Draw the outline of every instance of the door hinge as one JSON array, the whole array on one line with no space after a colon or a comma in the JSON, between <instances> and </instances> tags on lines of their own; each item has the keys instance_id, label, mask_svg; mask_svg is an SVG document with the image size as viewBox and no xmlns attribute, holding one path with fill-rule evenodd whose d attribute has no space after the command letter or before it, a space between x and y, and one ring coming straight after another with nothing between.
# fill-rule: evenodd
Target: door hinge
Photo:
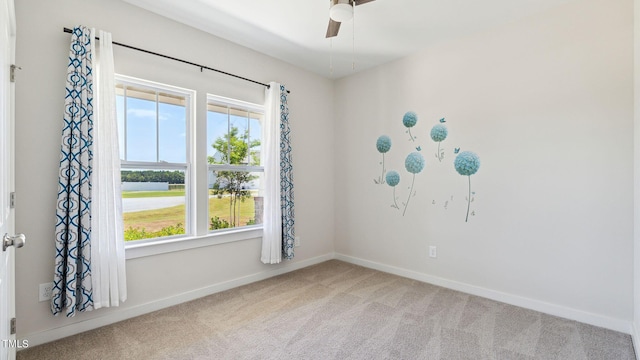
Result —
<instances>
[{"instance_id":1,"label":"door hinge","mask_svg":"<svg viewBox=\"0 0 640 360\"><path fill-rule=\"evenodd\" d=\"M10 200L9 198L10 205L9 203L10 207L11 208L15 208L15 192L11 192L10 195Z\"/></svg>"},{"instance_id":2,"label":"door hinge","mask_svg":"<svg viewBox=\"0 0 640 360\"><path fill-rule=\"evenodd\" d=\"M16 334L16 318L12 318L10 321L10 335Z\"/></svg>"},{"instance_id":3,"label":"door hinge","mask_svg":"<svg viewBox=\"0 0 640 360\"><path fill-rule=\"evenodd\" d=\"M10 82L14 83L15 81L15 71L17 70L21 70L22 68L17 66L13 64L10 67Z\"/></svg>"}]
</instances>

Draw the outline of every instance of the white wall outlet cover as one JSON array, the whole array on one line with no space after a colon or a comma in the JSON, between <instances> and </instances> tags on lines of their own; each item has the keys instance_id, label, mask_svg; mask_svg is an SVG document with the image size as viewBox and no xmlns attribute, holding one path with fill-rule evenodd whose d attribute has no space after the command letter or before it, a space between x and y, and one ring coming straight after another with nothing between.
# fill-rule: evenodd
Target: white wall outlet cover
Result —
<instances>
[{"instance_id":1,"label":"white wall outlet cover","mask_svg":"<svg viewBox=\"0 0 640 360\"><path fill-rule=\"evenodd\" d=\"M50 300L52 298L52 294L53 284L52 282L48 283L44 283L39 285L39 301L42 302Z\"/></svg>"}]
</instances>

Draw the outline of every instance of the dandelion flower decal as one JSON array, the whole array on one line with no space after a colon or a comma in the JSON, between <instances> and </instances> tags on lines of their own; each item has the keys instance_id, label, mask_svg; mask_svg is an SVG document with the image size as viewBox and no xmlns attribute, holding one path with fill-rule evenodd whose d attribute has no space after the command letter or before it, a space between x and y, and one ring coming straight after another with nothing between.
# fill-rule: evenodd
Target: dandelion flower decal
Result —
<instances>
[{"instance_id":1,"label":"dandelion flower decal","mask_svg":"<svg viewBox=\"0 0 640 360\"><path fill-rule=\"evenodd\" d=\"M388 172L386 176L386 181L389 186L394 187L399 183L400 179L400 177L397 171L392 170Z\"/></svg>"},{"instance_id":2,"label":"dandelion flower decal","mask_svg":"<svg viewBox=\"0 0 640 360\"><path fill-rule=\"evenodd\" d=\"M423 170L425 163L424 157L420 153L416 152L411 152L405 160L405 167L407 171L413 174L417 174Z\"/></svg>"},{"instance_id":3,"label":"dandelion flower decal","mask_svg":"<svg viewBox=\"0 0 640 360\"><path fill-rule=\"evenodd\" d=\"M454 162L454 166L456 170L459 174L464 176L468 176L469 180L469 193L467 198L468 204L467 213L466 217L465 222L468 222L469 211L470 207L471 197L471 175L475 174L478 170L480 166L480 160L477 154L473 152L467 151L459 153Z\"/></svg>"},{"instance_id":4,"label":"dandelion flower decal","mask_svg":"<svg viewBox=\"0 0 640 360\"><path fill-rule=\"evenodd\" d=\"M384 154L391 149L391 140L389 136L385 135L381 135L377 140L376 145L377 150L382 154L382 163L381 161L382 169L382 174L377 181L374 179L375 184L384 184L385 178L384 179L385 173L385 159Z\"/></svg>"},{"instance_id":5,"label":"dandelion flower decal","mask_svg":"<svg viewBox=\"0 0 640 360\"><path fill-rule=\"evenodd\" d=\"M389 151L391 147L391 140L388 136L384 135L382 135L377 139L376 146L378 151L383 154Z\"/></svg>"},{"instance_id":6,"label":"dandelion flower decal","mask_svg":"<svg viewBox=\"0 0 640 360\"><path fill-rule=\"evenodd\" d=\"M425 164L425 160L423 156L418 152L412 152L406 157L405 162L405 167L407 171L413 174L413 176L408 198L403 212L403 217L406 212L407 207L410 200L413 194L413 188L415 179L415 175L421 172L424 168Z\"/></svg>"},{"instance_id":7,"label":"dandelion flower decal","mask_svg":"<svg viewBox=\"0 0 640 360\"><path fill-rule=\"evenodd\" d=\"M416 113L412 111L409 111L404 114L403 119L403 123L406 128L407 126L407 131L406 131L410 136L410 141L415 141L415 137L412 136L410 129L414 126L416 125L418 118Z\"/></svg>"},{"instance_id":8,"label":"dandelion flower decal","mask_svg":"<svg viewBox=\"0 0 640 360\"><path fill-rule=\"evenodd\" d=\"M436 124L431 130L430 135L433 141L437 142L438 144L438 150L436 154L436 156L440 162L441 162L444 157L444 151L441 152L440 147L440 143L445 140L448 134L448 130L446 126L441 124Z\"/></svg>"},{"instance_id":9,"label":"dandelion flower decal","mask_svg":"<svg viewBox=\"0 0 640 360\"><path fill-rule=\"evenodd\" d=\"M448 131L445 125L440 124L436 124L432 129L430 135L433 141L438 142L445 140L448 134Z\"/></svg>"},{"instance_id":10,"label":"dandelion flower decal","mask_svg":"<svg viewBox=\"0 0 640 360\"><path fill-rule=\"evenodd\" d=\"M400 181L400 176L398 172L394 170L390 170L386 175L386 182L389 186L393 187L393 194L394 204L390 206L393 207L397 209L399 209L399 207L396 200L397 198L395 194L395 190L396 184L397 186Z\"/></svg>"},{"instance_id":11,"label":"dandelion flower decal","mask_svg":"<svg viewBox=\"0 0 640 360\"><path fill-rule=\"evenodd\" d=\"M461 175L465 176L469 176L475 174L478 170L480 166L480 160L477 154L470 151L464 151L459 153L454 162L455 170Z\"/></svg>"}]
</instances>

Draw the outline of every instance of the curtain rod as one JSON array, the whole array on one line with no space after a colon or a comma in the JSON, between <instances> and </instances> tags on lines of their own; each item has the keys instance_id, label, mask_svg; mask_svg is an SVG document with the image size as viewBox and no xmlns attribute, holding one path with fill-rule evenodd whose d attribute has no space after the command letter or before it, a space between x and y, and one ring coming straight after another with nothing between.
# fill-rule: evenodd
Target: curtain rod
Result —
<instances>
[{"instance_id":1,"label":"curtain rod","mask_svg":"<svg viewBox=\"0 0 640 360\"><path fill-rule=\"evenodd\" d=\"M199 67L201 71L205 69L220 73L243 80L257 84L261 85L267 88L270 88L270 85L230 73L220 70L188 61L170 56L154 52L136 47L118 42L112 41L112 44L142 52L153 55L169 59L187 64L194 66ZM65 27L63 30L66 33L72 33L71 29ZM99 37L95 37L96 40L99 40ZM291 93L288 89L286 93Z\"/></svg>"}]
</instances>

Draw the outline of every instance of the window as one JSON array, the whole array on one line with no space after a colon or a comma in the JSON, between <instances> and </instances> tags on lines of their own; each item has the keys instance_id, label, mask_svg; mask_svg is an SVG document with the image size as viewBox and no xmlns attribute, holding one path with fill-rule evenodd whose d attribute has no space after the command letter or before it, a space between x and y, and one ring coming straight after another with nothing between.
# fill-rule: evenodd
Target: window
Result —
<instances>
[{"instance_id":1,"label":"window","mask_svg":"<svg viewBox=\"0 0 640 360\"><path fill-rule=\"evenodd\" d=\"M206 125L206 136L194 137L196 125L195 91L123 76L116 76L116 101L119 130L124 228L127 247L135 257L216 243L233 241L260 236L262 229L264 168L261 162L263 137L262 125L264 116L264 106L212 95L207 95L206 116L198 126ZM196 167L208 170L199 172L203 178L195 179ZM148 251L140 250L153 243L156 247ZM187 238L194 240L188 243L177 241ZM201 149L200 156L196 161L196 149Z\"/></svg>"},{"instance_id":2,"label":"window","mask_svg":"<svg viewBox=\"0 0 640 360\"><path fill-rule=\"evenodd\" d=\"M125 241L140 240L171 236L183 236L193 234L193 215L189 210L192 155L190 149L193 107L192 102L194 95L192 91L121 76L116 76L116 101L119 131L124 225L125 231Z\"/></svg>"},{"instance_id":3,"label":"window","mask_svg":"<svg viewBox=\"0 0 640 360\"><path fill-rule=\"evenodd\" d=\"M250 226L262 224L263 200L263 177L264 169L261 165L262 123L264 116L263 106L212 95L208 95L207 105L207 155L209 199L209 231L216 231L224 229Z\"/></svg>"}]
</instances>

